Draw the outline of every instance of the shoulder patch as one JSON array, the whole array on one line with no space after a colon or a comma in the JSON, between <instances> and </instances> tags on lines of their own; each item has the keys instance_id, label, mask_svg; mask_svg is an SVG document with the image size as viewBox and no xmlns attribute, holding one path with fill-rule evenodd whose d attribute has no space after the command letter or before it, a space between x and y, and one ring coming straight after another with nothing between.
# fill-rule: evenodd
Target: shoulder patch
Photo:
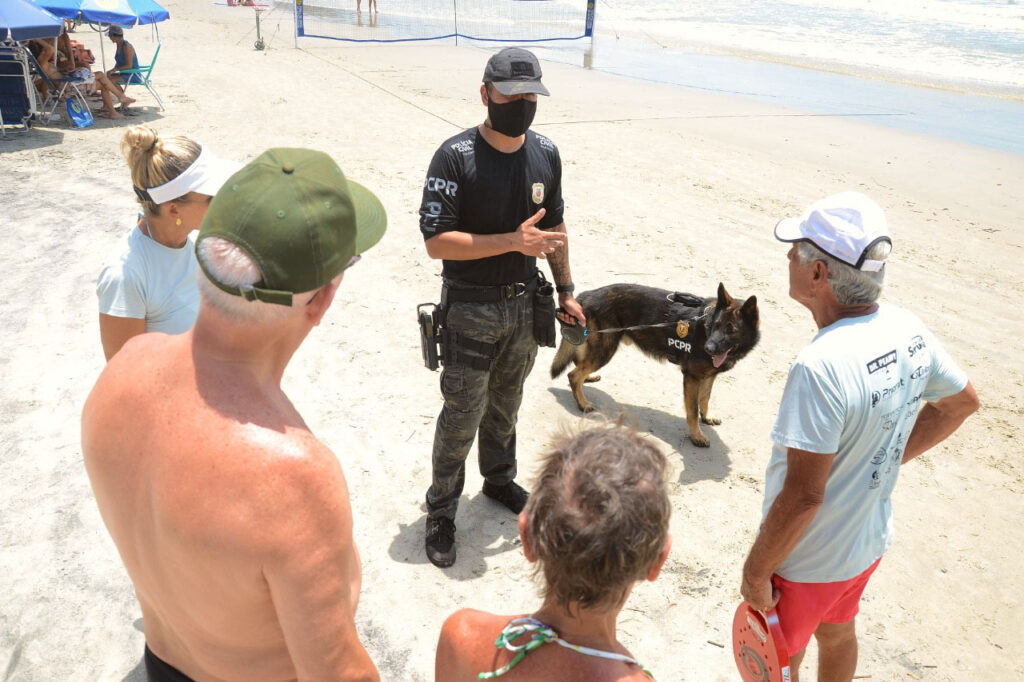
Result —
<instances>
[{"instance_id":1,"label":"shoulder patch","mask_svg":"<svg viewBox=\"0 0 1024 682\"><path fill-rule=\"evenodd\" d=\"M450 149L457 154L472 154L473 150L473 135L468 135L464 132L462 132L446 142Z\"/></svg>"},{"instance_id":2,"label":"shoulder patch","mask_svg":"<svg viewBox=\"0 0 1024 682\"><path fill-rule=\"evenodd\" d=\"M556 148L555 144L548 138L540 134L536 134L536 138L539 145L543 148L550 151L554 151Z\"/></svg>"}]
</instances>

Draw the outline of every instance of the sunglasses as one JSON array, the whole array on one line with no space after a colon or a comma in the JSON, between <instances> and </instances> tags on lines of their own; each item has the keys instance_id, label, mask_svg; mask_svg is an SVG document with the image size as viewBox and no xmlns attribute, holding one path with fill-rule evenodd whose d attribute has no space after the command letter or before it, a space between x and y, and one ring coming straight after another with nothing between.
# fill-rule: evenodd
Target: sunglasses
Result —
<instances>
[{"instance_id":1,"label":"sunglasses","mask_svg":"<svg viewBox=\"0 0 1024 682\"><path fill-rule=\"evenodd\" d=\"M362 256L360 255L354 255L349 261L343 270L343 272L348 269L352 267L361 260ZM316 293L307 301L306 306L310 305L316 298L318 295L320 290L318 289Z\"/></svg>"}]
</instances>

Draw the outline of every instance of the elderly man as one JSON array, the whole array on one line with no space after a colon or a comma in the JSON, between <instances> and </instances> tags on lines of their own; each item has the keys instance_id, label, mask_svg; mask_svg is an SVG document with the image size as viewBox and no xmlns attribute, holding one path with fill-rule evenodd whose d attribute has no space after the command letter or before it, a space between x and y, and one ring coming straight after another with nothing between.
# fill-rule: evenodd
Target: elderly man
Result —
<instances>
[{"instance_id":1,"label":"elderly man","mask_svg":"<svg viewBox=\"0 0 1024 682\"><path fill-rule=\"evenodd\" d=\"M550 345L554 345L554 321L535 317L535 292L543 286L536 260L546 258L551 268L566 323L575 318L585 323L584 313L574 298L561 191L561 161L554 142L530 129L540 95L548 95L537 58L526 49L506 48L493 55L486 65L478 96L488 112L484 122L445 141L434 155L427 172L420 211L420 228L429 257L443 260L444 367L440 383L444 404L437 421L432 452L432 483L426 494L425 552L434 566L450 567L456 559L454 519L465 479L465 460L476 437L484 493L516 514L521 513L529 494L516 483L516 425L525 381L532 368L545 326L550 325Z\"/></svg>"},{"instance_id":2,"label":"elderly man","mask_svg":"<svg viewBox=\"0 0 1024 682\"><path fill-rule=\"evenodd\" d=\"M150 680L213 679L236 680L378 680L377 671L357 636L354 621L362 570L353 540L351 512L344 474L332 452L313 435L279 385L292 354L328 311L347 266L381 238L387 221L381 204L368 190L347 180L325 153L294 149L268 150L230 178L211 203L197 240L201 301L195 327L183 335L146 334L132 338L105 368L84 407L82 433L85 463L101 515L119 551L140 602L146 637L145 663Z\"/></svg>"},{"instance_id":3,"label":"elderly man","mask_svg":"<svg viewBox=\"0 0 1024 682\"><path fill-rule=\"evenodd\" d=\"M780 221L774 232L779 240L794 243L789 252L789 295L810 310L819 332L792 364L772 434L773 452L768 466L763 524L743 568L741 594L754 607L765 611L776 603L796 682L805 647L813 633L819 647L819 681L849 681L856 671L857 645L854 621L865 585L892 541L891 495L902 465L950 436L978 406L978 398L965 373L957 366L928 328L909 311L877 303L892 242L882 210L866 196L848 191L813 204L800 218Z\"/></svg>"}]
</instances>

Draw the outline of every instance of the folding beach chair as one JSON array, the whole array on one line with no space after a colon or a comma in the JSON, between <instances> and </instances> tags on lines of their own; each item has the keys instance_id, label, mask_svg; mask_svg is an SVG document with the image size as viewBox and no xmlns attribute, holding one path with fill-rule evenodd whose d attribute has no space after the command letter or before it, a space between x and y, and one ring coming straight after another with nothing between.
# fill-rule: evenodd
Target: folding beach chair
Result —
<instances>
[{"instance_id":1,"label":"folding beach chair","mask_svg":"<svg viewBox=\"0 0 1024 682\"><path fill-rule=\"evenodd\" d=\"M38 112L35 88L30 73L30 68L23 49L12 43L1 43L0 48L0 137L7 137L7 126L22 126L22 131L28 130L34 117Z\"/></svg>"},{"instance_id":2,"label":"folding beach chair","mask_svg":"<svg viewBox=\"0 0 1024 682\"><path fill-rule=\"evenodd\" d=\"M47 95L40 107L41 113L40 120L53 120L57 118L66 117L68 124L78 127L86 127L93 124L91 111L84 96L78 87L78 83L85 83L84 79L69 77L55 79L46 74L32 53L28 49L22 49L31 65L35 76L41 78L47 85ZM56 113L60 107L60 114Z\"/></svg>"},{"instance_id":3,"label":"folding beach chair","mask_svg":"<svg viewBox=\"0 0 1024 682\"><path fill-rule=\"evenodd\" d=\"M129 85L142 85L151 93L157 102L161 111L165 110L162 99L153 86L151 78L151 74L156 62L162 43L158 43L152 59L148 65L141 65L137 68L133 69L123 69L118 72L124 77L125 81L121 87L127 92Z\"/></svg>"}]
</instances>

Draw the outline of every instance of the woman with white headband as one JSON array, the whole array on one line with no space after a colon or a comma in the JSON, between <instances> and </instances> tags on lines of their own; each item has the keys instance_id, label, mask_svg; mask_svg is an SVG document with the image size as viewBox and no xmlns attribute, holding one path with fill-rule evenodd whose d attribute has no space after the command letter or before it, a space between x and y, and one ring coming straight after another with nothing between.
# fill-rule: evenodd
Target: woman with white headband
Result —
<instances>
[{"instance_id":1,"label":"woman with white headband","mask_svg":"<svg viewBox=\"0 0 1024 682\"><path fill-rule=\"evenodd\" d=\"M142 209L120 255L102 270L97 285L101 342L107 361L132 337L147 332L182 333L192 327L198 312L199 297L196 279L196 262L191 232L199 227L212 197L240 165L216 158L198 143L184 136L162 137L154 130L145 126L135 126L127 130L121 142L121 150L129 165L135 192Z\"/></svg>"}]
</instances>

